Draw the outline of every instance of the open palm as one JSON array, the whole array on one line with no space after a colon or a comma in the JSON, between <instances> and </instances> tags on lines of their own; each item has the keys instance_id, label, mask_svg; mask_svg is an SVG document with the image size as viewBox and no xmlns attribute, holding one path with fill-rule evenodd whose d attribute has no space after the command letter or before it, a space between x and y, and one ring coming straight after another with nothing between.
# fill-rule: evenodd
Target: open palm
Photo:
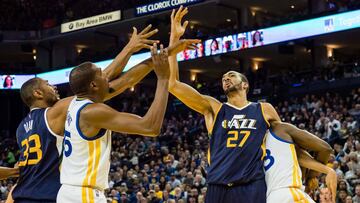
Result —
<instances>
[{"instance_id":1,"label":"open palm","mask_svg":"<svg viewBox=\"0 0 360 203\"><path fill-rule=\"evenodd\" d=\"M185 21L182 25L181 23L183 16L187 14L188 13L188 9L181 6L177 12L175 14L175 10L172 11L171 18L171 37L174 39L180 39L180 38L184 33L188 24L188 21Z\"/></svg>"}]
</instances>

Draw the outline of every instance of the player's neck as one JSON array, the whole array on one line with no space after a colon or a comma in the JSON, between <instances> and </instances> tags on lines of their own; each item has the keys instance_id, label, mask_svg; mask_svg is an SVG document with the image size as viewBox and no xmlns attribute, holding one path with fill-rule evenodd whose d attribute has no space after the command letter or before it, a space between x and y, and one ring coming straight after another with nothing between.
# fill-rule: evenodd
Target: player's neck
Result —
<instances>
[{"instance_id":1,"label":"player's neck","mask_svg":"<svg viewBox=\"0 0 360 203\"><path fill-rule=\"evenodd\" d=\"M46 103L41 101L37 101L39 102L34 102L33 105L30 106L30 110L38 108L46 108L50 106Z\"/></svg>"},{"instance_id":2,"label":"player's neck","mask_svg":"<svg viewBox=\"0 0 360 203\"><path fill-rule=\"evenodd\" d=\"M244 94L243 94L240 92L236 92L228 94L227 99L228 97L228 103L229 103L234 106L241 108L247 105L250 102L247 99L246 93Z\"/></svg>"},{"instance_id":3,"label":"player's neck","mask_svg":"<svg viewBox=\"0 0 360 203\"><path fill-rule=\"evenodd\" d=\"M81 99L79 98L84 99L88 99L94 102L95 103L99 103L103 102L99 97L94 95L88 94L80 94L76 95L77 97L77 98Z\"/></svg>"}]
</instances>

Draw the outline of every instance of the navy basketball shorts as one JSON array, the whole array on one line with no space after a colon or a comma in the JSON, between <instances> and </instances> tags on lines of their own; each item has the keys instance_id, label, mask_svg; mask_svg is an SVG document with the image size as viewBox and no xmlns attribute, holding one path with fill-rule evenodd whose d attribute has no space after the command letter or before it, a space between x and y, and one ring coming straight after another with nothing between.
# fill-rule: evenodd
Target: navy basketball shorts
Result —
<instances>
[{"instance_id":1,"label":"navy basketball shorts","mask_svg":"<svg viewBox=\"0 0 360 203\"><path fill-rule=\"evenodd\" d=\"M15 202L13 203L56 203L56 201L50 201L42 200L38 200L22 199L18 199L13 201Z\"/></svg>"},{"instance_id":2,"label":"navy basketball shorts","mask_svg":"<svg viewBox=\"0 0 360 203\"><path fill-rule=\"evenodd\" d=\"M249 183L238 185L227 185L209 184L207 190L206 194L205 203L266 203L266 186L265 179L261 179Z\"/></svg>"}]
</instances>

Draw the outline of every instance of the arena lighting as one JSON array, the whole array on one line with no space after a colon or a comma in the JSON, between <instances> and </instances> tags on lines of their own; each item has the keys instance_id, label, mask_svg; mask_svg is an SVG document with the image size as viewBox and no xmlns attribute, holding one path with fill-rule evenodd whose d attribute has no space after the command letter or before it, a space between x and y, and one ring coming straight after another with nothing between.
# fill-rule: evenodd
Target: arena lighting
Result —
<instances>
[{"instance_id":1,"label":"arena lighting","mask_svg":"<svg viewBox=\"0 0 360 203\"><path fill-rule=\"evenodd\" d=\"M178 54L177 57L178 61L190 60L207 56L217 55L250 48L259 47L276 43L289 41L297 39L315 36L358 28L360 27L360 9L353 11L347 12L296 22L257 30L219 37L203 41L202 43L197 44L198 50L186 50ZM73 67L63 69L34 75L31 76L35 77L40 77L49 81L49 83L54 85L66 83L68 82L68 75ZM136 54L131 57L124 71L128 70L132 67L150 56L150 52L145 52L147 53ZM113 59L97 62L95 64L104 69ZM16 81L18 76L12 75L15 79L16 83L15 89L21 87L22 83L25 82L20 79ZM2 74L0 77L3 78Z\"/></svg>"}]
</instances>

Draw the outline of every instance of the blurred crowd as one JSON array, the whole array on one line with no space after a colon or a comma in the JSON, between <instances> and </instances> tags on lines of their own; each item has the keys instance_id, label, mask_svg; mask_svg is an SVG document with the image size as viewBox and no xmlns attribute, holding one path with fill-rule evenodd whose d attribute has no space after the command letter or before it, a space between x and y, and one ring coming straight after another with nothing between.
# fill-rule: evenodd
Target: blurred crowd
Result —
<instances>
[{"instance_id":1,"label":"blurred crowd","mask_svg":"<svg viewBox=\"0 0 360 203\"><path fill-rule=\"evenodd\" d=\"M202 203L207 190L206 183L206 155L208 144L208 138L203 117L187 108L176 99L171 98L168 107L167 113L160 136L156 138L146 138L139 136L114 133L113 138L113 145L111 159L111 168L109 181L110 188L107 192L108 201L112 203L123 202L151 202ZM305 129L311 132L330 143L334 150L328 165L334 169L338 176L338 203L360 202L360 147L359 136L360 108L360 88L340 93L329 92L318 95L307 95L273 103L282 120L292 123L300 128ZM121 111L136 113L140 115L144 114L153 98L145 91L136 91L126 95L117 101L110 103ZM15 162L17 153L13 138L7 138L1 140L1 165L12 166ZM15 180L0 181L0 197L4 199ZM320 188L324 187L325 176L321 176L319 180ZM318 190L311 195L318 200L320 192Z\"/></svg>"}]
</instances>

